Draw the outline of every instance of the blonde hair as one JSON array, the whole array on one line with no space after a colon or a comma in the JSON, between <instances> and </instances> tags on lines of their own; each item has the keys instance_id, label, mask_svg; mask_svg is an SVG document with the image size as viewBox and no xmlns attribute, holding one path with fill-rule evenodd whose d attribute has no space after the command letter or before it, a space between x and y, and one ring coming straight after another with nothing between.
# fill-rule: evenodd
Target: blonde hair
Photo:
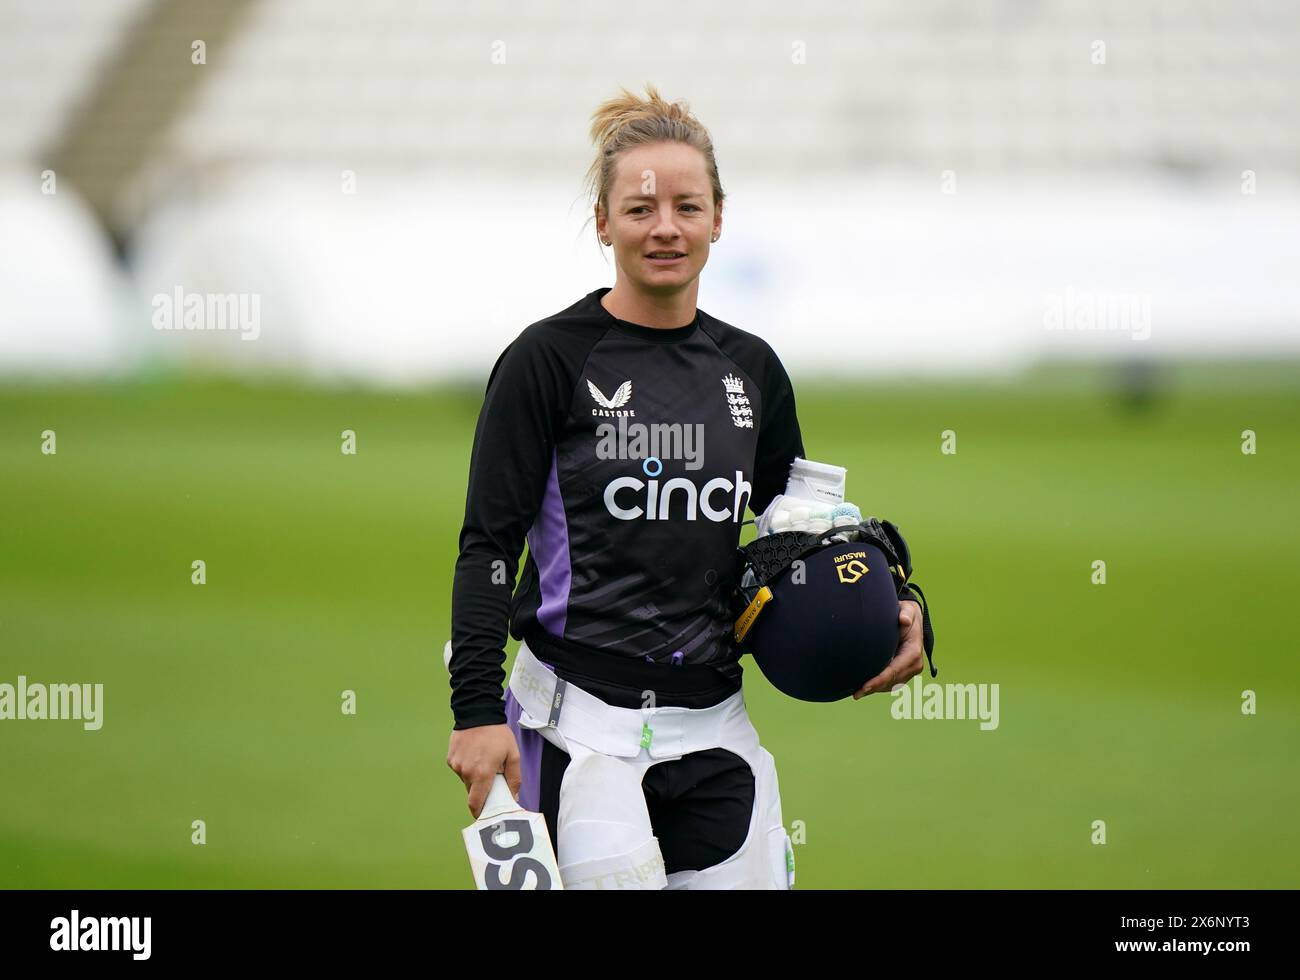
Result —
<instances>
[{"instance_id":1,"label":"blonde hair","mask_svg":"<svg viewBox=\"0 0 1300 980\"><path fill-rule=\"evenodd\" d=\"M647 98L643 99L623 88L621 94L602 103L593 114L590 133L598 153L587 173L586 185L595 204L608 214L608 193L619 154L630 148L665 141L681 142L696 148L703 154L711 183L715 208L720 207L725 197L719 176L711 137L708 131L692 113L684 100L669 102L663 99L654 86L646 83Z\"/></svg>"}]
</instances>

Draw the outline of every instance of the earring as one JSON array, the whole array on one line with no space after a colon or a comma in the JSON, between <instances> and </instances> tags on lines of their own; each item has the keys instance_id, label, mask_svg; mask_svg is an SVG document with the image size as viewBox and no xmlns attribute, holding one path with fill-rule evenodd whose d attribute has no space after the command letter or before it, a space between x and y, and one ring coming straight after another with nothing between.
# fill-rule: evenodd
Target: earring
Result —
<instances>
[{"instance_id":1,"label":"earring","mask_svg":"<svg viewBox=\"0 0 1300 980\"><path fill-rule=\"evenodd\" d=\"M611 240L607 239L602 239L602 243L606 246L610 246L612 244Z\"/></svg>"},{"instance_id":2,"label":"earring","mask_svg":"<svg viewBox=\"0 0 1300 980\"><path fill-rule=\"evenodd\" d=\"M715 243L719 240L719 236L718 235L714 235L711 239L713 243Z\"/></svg>"}]
</instances>

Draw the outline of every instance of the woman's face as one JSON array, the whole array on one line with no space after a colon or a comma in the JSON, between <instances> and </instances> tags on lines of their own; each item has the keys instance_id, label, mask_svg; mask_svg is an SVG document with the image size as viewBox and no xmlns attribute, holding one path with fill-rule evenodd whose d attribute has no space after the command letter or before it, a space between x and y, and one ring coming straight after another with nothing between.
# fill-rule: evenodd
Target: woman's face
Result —
<instances>
[{"instance_id":1,"label":"woman's face","mask_svg":"<svg viewBox=\"0 0 1300 980\"><path fill-rule=\"evenodd\" d=\"M611 240L618 268L633 287L652 293L672 293L694 283L707 261L712 237L721 230L721 208L715 209L704 156L699 150L680 142L663 142L636 147L620 154L608 194L608 215L598 209L597 228L602 240ZM672 253L670 257L660 257L656 253Z\"/></svg>"}]
</instances>

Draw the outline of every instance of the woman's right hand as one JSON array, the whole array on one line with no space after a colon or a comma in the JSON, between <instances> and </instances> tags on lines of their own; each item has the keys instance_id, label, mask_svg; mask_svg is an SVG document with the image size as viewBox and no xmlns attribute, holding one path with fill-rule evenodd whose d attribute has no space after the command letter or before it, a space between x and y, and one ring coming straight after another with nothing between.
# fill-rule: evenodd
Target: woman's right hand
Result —
<instances>
[{"instance_id":1,"label":"woman's right hand","mask_svg":"<svg viewBox=\"0 0 1300 980\"><path fill-rule=\"evenodd\" d=\"M481 726L452 731L449 744L447 764L462 780L468 791L468 807L475 820L479 816L497 773L504 773L510 791L517 801L521 785L520 755L516 738L507 724Z\"/></svg>"}]
</instances>

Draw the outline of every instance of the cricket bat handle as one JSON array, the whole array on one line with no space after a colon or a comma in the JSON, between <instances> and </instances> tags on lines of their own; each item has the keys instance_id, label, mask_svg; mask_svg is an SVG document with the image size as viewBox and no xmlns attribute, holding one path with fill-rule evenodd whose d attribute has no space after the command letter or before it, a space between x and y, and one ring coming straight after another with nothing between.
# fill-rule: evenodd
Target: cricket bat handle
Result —
<instances>
[{"instance_id":1,"label":"cricket bat handle","mask_svg":"<svg viewBox=\"0 0 1300 980\"><path fill-rule=\"evenodd\" d=\"M502 813L521 808L510 789L503 773L497 773L479 815L478 820L489 819Z\"/></svg>"}]
</instances>

